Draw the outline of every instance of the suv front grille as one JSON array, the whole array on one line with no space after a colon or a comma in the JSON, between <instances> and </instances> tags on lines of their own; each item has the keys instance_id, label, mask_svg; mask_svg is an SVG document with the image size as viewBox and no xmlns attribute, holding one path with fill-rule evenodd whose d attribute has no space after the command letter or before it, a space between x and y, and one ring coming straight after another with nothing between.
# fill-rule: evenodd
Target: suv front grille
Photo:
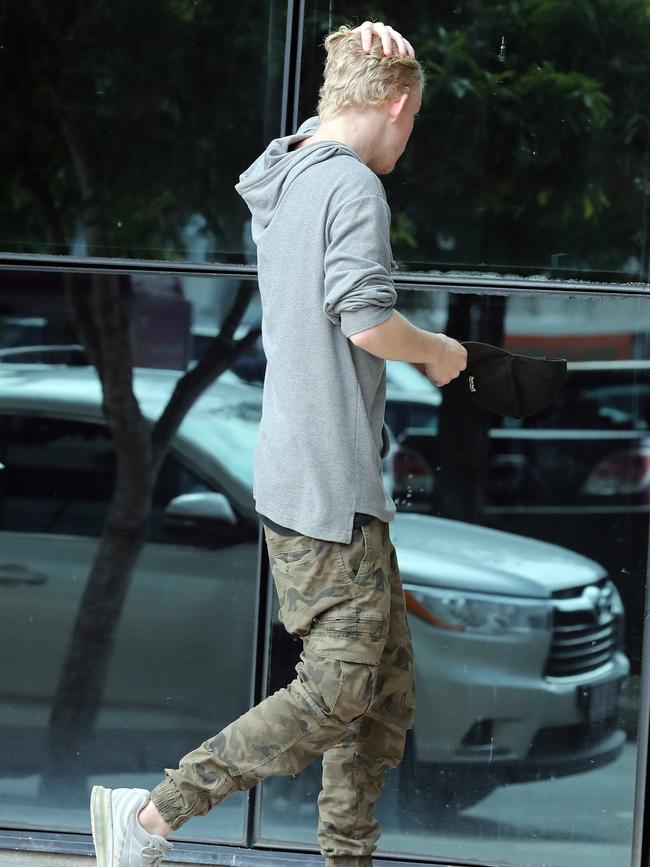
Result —
<instances>
[{"instance_id":1,"label":"suv front grille","mask_svg":"<svg viewBox=\"0 0 650 867\"><path fill-rule=\"evenodd\" d=\"M588 586L580 591L580 595L569 599L555 599L553 615L553 637L544 672L544 676L563 677L573 676L592 671L607 663L620 646L620 632L618 619L611 611L611 590L601 584Z\"/></svg>"}]
</instances>

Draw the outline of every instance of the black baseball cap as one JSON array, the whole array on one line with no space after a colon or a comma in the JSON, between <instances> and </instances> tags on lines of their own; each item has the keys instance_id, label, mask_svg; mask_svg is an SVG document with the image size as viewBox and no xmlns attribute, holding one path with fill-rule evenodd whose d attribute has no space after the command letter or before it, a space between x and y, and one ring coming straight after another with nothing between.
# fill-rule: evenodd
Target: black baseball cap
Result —
<instances>
[{"instance_id":1,"label":"black baseball cap","mask_svg":"<svg viewBox=\"0 0 650 867\"><path fill-rule=\"evenodd\" d=\"M505 416L520 418L537 414L547 408L556 397L567 376L567 363L565 359L555 358L536 358L512 353L502 348L479 342L467 341L462 344L468 352L467 366L464 372L471 397L478 406Z\"/></svg>"}]
</instances>

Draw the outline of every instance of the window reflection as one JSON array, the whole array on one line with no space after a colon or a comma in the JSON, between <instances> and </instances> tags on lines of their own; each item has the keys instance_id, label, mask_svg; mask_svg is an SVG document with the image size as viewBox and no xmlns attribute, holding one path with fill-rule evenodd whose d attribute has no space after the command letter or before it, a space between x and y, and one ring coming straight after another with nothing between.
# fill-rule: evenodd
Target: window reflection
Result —
<instances>
[{"instance_id":1,"label":"window reflection","mask_svg":"<svg viewBox=\"0 0 650 867\"><path fill-rule=\"evenodd\" d=\"M252 502L249 465L260 412L260 391L227 369L205 391L187 395L189 411L177 414L168 449L163 448L159 420L183 384L185 371L166 366L180 357L156 343L171 340L178 346L191 347L193 311L179 290L174 323L168 319L169 298L153 277L146 284L116 286L114 278L65 277L52 286L47 314L36 319L28 314L38 299L24 279L22 293L3 292L10 326L0 332L0 391L0 654L2 673L0 680L0 815L5 826L88 831L88 795L92 784L154 786L167 765L248 709L253 671L258 525ZM244 798L236 797L186 832L191 838L242 841L244 834ZM83 348L76 317L82 312L92 317L106 354L96 358L105 386L89 360L99 341ZM135 339L135 356L159 366L131 366L128 333ZM132 371L134 402L121 376ZM3 271L2 282L10 288L16 276ZM204 352L190 363L195 377ZM102 404L110 400L108 427ZM256 317L253 303L246 318Z\"/></svg>"},{"instance_id":2,"label":"window reflection","mask_svg":"<svg viewBox=\"0 0 650 867\"><path fill-rule=\"evenodd\" d=\"M526 3L496 5L488 2L418 3L405 8L400 2L371 3L342 0L312 0L307 4L299 121L314 114L322 72L324 34L342 24L376 19L391 23L409 38L427 72L427 86L411 140L395 172L383 178L392 212L392 243L395 257L403 270L542 276L610 282L648 282L649 254L646 206L650 131L645 110L649 24L645 0L611 0L583 5L536 0Z\"/></svg>"},{"instance_id":3,"label":"window reflection","mask_svg":"<svg viewBox=\"0 0 650 867\"><path fill-rule=\"evenodd\" d=\"M0 13L3 37L0 65L6 118L0 149L0 177L6 194L0 203L0 248L7 251L205 262L255 262L247 226L248 211L233 189L240 172L256 157L264 143L280 133L282 72L287 6L271 0L245 0L236 4L201 0L160 0L127 5L103 4L89 13L85 7L64 7L57 4L1 4ZM223 39L230 32L237 21L237 39Z\"/></svg>"},{"instance_id":4,"label":"window reflection","mask_svg":"<svg viewBox=\"0 0 650 867\"><path fill-rule=\"evenodd\" d=\"M536 417L516 421L482 413L468 399L461 380L437 390L415 365L389 361L386 416L392 445L384 461L384 480L399 509L391 530L406 588L418 679L417 714L402 764L388 776L378 813L384 829L382 852L433 857L606 867L629 856L634 789L647 546L646 409L650 369L643 357L650 326L647 298L573 298L578 315L591 322L591 342L574 347L568 379L553 407ZM99 695L89 725L77 705L63 773L51 743L52 723L86 582L97 553L119 462L101 411L101 387L71 318L67 289L98 302L101 289L124 303L139 365L133 389L145 419L155 421L184 373L179 358L193 369L213 344L222 312L237 294L253 287L226 281L170 285L105 278L57 278L43 292L37 281L3 271L5 310L0 335L0 551L3 769L0 785L0 811L6 826L87 830L87 789L94 783L155 784L162 768L247 708L252 664L258 529L252 494L252 458L266 361L258 338L259 298L252 293L237 334L252 333L250 347L196 400L177 431L152 491L146 538L116 620L105 671L95 671L87 684ZM423 326L518 348L533 335L540 353L572 344L562 295L512 297L401 290L398 306ZM313 762L300 776L269 780L263 785L260 836L265 840L314 845L320 762ZM243 799L235 796L184 831L186 839L243 839ZM268 690L273 691L292 679L299 648L279 624L274 607ZM627 336L598 360L598 346L624 322ZM226 654L232 679L224 692L221 674ZM208 636L205 641L184 641L187 634ZM176 349L155 346L156 336Z\"/></svg>"},{"instance_id":5,"label":"window reflection","mask_svg":"<svg viewBox=\"0 0 650 867\"><path fill-rule=\"evenodd\" d=\"M629 860L634 791L648 522L648 483L644 474L650 363L634 356L650 329L648 300L572 298L575 320L589 316L593 340L574 350L569 377L556 402L542 414L518 421L480 411L469 399L463 378L437 390L416 366L397 361L393 382L408 382L410 388L387 393L386 417L393 437L383 476L399 510L390 528L405 588L416 661L417 713L402 764L388 776L378 813L384 830L380 851L443 858L509 859L528 864L552 863L604 867ZM402 290L398 304L423 327L513 347L528 334L536 334L539 356L570 343L572 322L560 315L566 301L561 295L500 300L487 296L448 296L448 327L439 321L440 293L416 292ZM264 782L262 836L313 844L321 763L314 763L296 779ZM270 691L289 680L297 650L277 624L273 633ZM629 337L616 359L594 360L604 338L624 321Z\"/></svg>"}]
</instances>

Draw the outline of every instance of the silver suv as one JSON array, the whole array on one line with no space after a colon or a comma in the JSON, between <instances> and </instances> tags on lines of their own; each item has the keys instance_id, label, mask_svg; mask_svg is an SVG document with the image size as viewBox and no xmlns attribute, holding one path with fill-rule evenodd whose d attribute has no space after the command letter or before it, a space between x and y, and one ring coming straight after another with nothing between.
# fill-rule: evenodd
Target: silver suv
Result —
<instances>
[{"instance_id":1,"label":"silver suv","mask_svg":"<svg viewBox=\"0 0 650 867\"><path fill-rule=\"evenodd\" d=\"M461 810L502 784L586 771L617 759L626 739L618 721L619 701L630 666L623 647L623 607L615 585L599 564L569 550L525 537L427 515L398 512L390 528L406 591L416 658L417 716L401 771L409 780L400 788L403 799L427 797L433 806ZM98 725L106 768L112 768L111 743L123 750L115 731L145 732L137 747L138 766L153 767L158 760L151 747L169 735L168 752L175 756L174 727L181 725L189 741L207 736L193 715L193 691L180 703L165 701L155 683L133 690L121 667L155 643L160 670L176 684L192 684L197 658L183 637L209 616L213 638L201 648L202 663L225 673L235 687L249 678L253 613L238 602L238 569L244 561L253 576L257 560L249 554L259 531L252 495L252 453L261 412L261 388L227 372L193 406L175 437L171 456L176 468L159 492L151 539L138 563L137 597L168 599L170 616L161 624L155 605L146 619L123 617ZM102 415L100 386L93 368L7 363L0 365L0 533L0 590L3 594L1 642L16 662L3 680L0 696L1 742L17 775L33 773L67 641L66 625L74 619L110 492L111 446ZM138 369L134 387L146 418L157 419L180 374L176 372ZM76 505L66 492L84 472L95 497ZM218 700L224 714L241 712L221 681ZM138 716L112 712L137 702ZM114 738L101 740L101 726L110 726ZM37 638L49 640L47 653L40 654ZM155 641L164 628L165 642Z\"/></svg>"}]
</instances>

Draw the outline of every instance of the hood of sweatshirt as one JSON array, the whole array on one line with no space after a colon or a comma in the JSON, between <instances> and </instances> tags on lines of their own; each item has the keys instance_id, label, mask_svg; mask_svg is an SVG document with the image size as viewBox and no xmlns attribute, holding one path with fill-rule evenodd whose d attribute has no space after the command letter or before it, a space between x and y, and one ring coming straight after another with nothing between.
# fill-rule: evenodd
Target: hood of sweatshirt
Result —
<instances>
[{"instance_id":1,"label":"hood of sweatshirt","mask_svg":"<svg viewBox=\"0 0 650 867\"><path fill-rule=\"evenodd\" d=\"M362 162L356 152L342 142L331 140L323 140L292 151L288 150L292 144L313 134L319 127L319 116L314 116L304 122L295 134L272 140L266 149L249 168L242 173L235 189L246 203L252 215L252 236L256 244L260 235L270 223L285 192L298 174L317 163L337 155L345 156Z\"/></svg>"}]
</instances>

